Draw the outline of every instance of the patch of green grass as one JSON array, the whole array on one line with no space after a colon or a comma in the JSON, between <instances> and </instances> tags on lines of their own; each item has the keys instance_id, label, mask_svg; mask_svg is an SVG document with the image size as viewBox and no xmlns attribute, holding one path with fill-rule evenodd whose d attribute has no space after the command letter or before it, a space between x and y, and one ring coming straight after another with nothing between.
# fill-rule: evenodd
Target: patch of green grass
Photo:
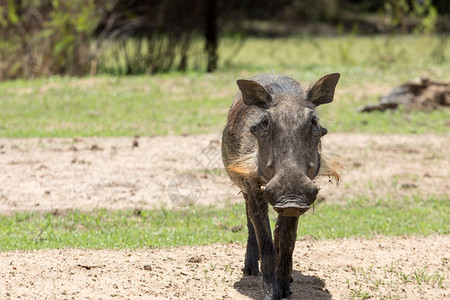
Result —
<instances>
[{"instance_id":1,"label":"patch of green grass","mask_svg":"<svg viewBox=\"0 0 450 300\"><path fill-rule=\"evenodd\" d=\"M192 133L207 132L219 124L223 124L226 116L226 100L220 96L211 97L201 91L203 84L209 88L220 88L224 83L215 79L199 79L196 74L185 76L178 75L155 77L130 77L124 78L102 77L78 79L74 78L55 78L32 81L17 81L0 84L0 135L8 137L75 136L121 136Z\"/></svg>"},{"instance_id":2,"label":"patch of green grass","mask_svg":"<svg viewBox=\"0 0 450 300\"><path fill-rule=\"evenodd\" d=\"M323 122L331 132L356 132L379 133L387 134L392 133L403 134L401 133L415 134L428 133L432 132L437 133L443 133L448 132L448 120L450 120L450 110L446 108L430 112L418 111L407 111L403 108L393 111L365 113L359 113L355 112L355 106L345 103L340 105L338 104L333 107L334 104L320 108L323 116L321 118ZM362 101L361 103L358 107L363 105Z\"/></svg>"},{"instance_id":3,"label":"patch of green grass","mask_svg":"<svg viewBox=\"0 0 450 300\"><path fill-rule=\"evenodd\" d=\"M351 289L351 291L350 295L351 299L357 299L364 300L372 298L372 296L367 291L363 291L361 285L357 288L355 288Z\"/></svg>"},{"instance_id":4,"label":"patch of green grass","mask_svg":"<svg viewBox=\"0 0 450 300\"><path fill-rule=\"evenodd\" d=\"M419 76L445 79L450 72L450 46L442 50L441 60L437 61L433 54L438 44L438 38L430 36L359 37L349 36L332 38L317 38L303 37L272 39L248 39L236 54L229 53L228 43L224 40L221 57L228 61L221 63L221 69L213 74L195 73L196 67L186 74L172 73L166 75L117 77L106 75L83 78L65 78L54 77L29 81L23 80L0 82L0 137L45 137L163 135L174 134L219 133L226 122L227 112L237 90L236 79L251 77L260 72L282 73L297 79L306 88L321 76L333 72L341 72L334 103L319 107L323 125L333 132L403 133L448 132L449 109L438 110L431 112L409 112L402 110L395 112L360 114L356 110L359 106L376 101L380 95L388 93L393 87Z\"/></svg>"},{"instance_id":5,"label":"patch of green grass","mask_svg":"<svg viewBox=\"0 0 450 300\"><path fill-rule=\"evenodd\" d=\"M380 35L360 36L356 34L328 36L316 36L306 35L278 38L265 38L251 37L243 39L235 36L227 36L221 37L218 50L218 69L227 72L249 72L254 73L280 70L307 73L317 68L344 67L355 67L385 70L389 72L395 69L411 67L427 69L431 66L440 66L450 63L450 48L445 46L449 44L449 37L429 35ZM118 43L108 43L99 57L99 69L102 74L125 74L126 66L126 58ZM203 39L194 39L187 53L187 71L196 72L206 70L207 59ZM145 57L149 54L138 40L129 39L126 44L130 56L140 56ZM174 63L173 70L177 68L178 63ZM143 65L141 69L145 70L147 66Z\"/></svg>"},{"instance_id":6,"label":"patch of green grass","mask_svg":"<svg viewBox=\"0 0 450 300\"><path fill-rule=\"evenodd\" d=\"M377 278L377 280L375 275L380 271L372 267L367 268L359 267L355 267L351 265L345 266L353 273L346 280L347 286L350 291L350 295L351 299L368 299L372 298L381 299L403 299L402 292L408 286L415 285L421 287L445 289L446 285L445 280L448 278L447 269L443 266L432 272L428 270L428 266L416 267L411 271L405 271L405 266L395 266L392 261L390 266L383 269L384 274L383 279Z\"/></svg>"},{"instance_id":7,"label":"patch of green grass","mask_svg":"<svg viewBox=\"0 0 450 300\"><path fill-rule=\"evenodd\" d=\"M100 210L93 212L85 213L78 211L68 211L60 215L32 213L19 213L12 216L0 216L0 250L50 248L71 247L94 248L129 248L152 247L165 247L179 245L194 245L219 242L231 242L235 240L235 235L239 236L237 240L243 240L243 228L233 227L244 223L245 218L241 212L242 206L228 206L222 214L219 208L207 207L194 207L176 211L170 210L114 211ZM232 231L241 231L236 234Z\"/></svg>"},{"instance_id":8,"label":"patch of green grass","mask_svg":"<svg viewBox=\"0 0 450 300\"><path fill-rule=\"evenodd\" d=\"M366 237L371 237L379 235L384 235L393 236L405 234L411 234L428 235L433 233L446 234L450 233L446 219L450 211L449 198L434 198L432 197L423 199L416 197L393 201L387 200L374 202L368 197L360 196L359 198L350 200L344 205L335 204L331 205L323 204L319 206L314 215L307 215L304 221L299 222L299 235L311 235L321 238Z\"/></svg>"},{"instance_id":9,"label":"patch of green grass","mask_svg":"<svg viewBox=\"0 0 450 300\"><path fill-rule=\"evenodd\" d=\"M254 38L247 39L245 43L227 64L221 61L222 67L227 67L234 70L238 69L255 72L281 69L288 70L307 71L315 68L335 66L356 66L366 69L378 69L390 72L394 69L399 69L411 67L426 69L434 65L448 64L450 59L450 48L443 46L443 40L436 36L428 35L384 35L372 36L342 35L344 36L324 37L304 36L272 39ZM228 46L225 39L224 47L219 48L219 56L225 56L231 47Z\"/></svg>"},{"instance_id":10,"label":"patch of green grass","mask_svg":"<svg viewBox=\"0 0 450 300\"><path fill-rule=\"evenodd\" d=\"M214 243L245 242L247 235L245 209L243 204L234 204L220 208L216 207L194 206L179 210L168 210L160 209L137 211L112 211L100 210L92 212L68 211L62 214L18 213L12 216L0 216L0 250L56 248L72 247L79 248L122 248L167 247L185 245L198 245ZM356 201L349 201L346 205L332 204L322 204L316 209L314 214L308 213L300 219L298 232L299 237L309 235L319 238L371 237L381 235L392 236L405 235L450 234L447 219L450 212L449 199L430 198L424 199L406 199L394 203L380 202L373 204L365 196ZM271 212L272 229L276 217L275 213Z\"/></svg>"}]
</instances>

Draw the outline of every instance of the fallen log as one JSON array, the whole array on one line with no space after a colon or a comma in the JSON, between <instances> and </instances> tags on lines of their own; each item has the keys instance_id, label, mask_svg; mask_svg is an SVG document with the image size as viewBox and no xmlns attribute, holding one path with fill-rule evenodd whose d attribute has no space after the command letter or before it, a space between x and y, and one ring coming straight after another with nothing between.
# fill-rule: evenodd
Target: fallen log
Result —
<instances>
[{"instance_id":1,"label":"fallen log","mask_svg":"<svg viewBox=\"0 0 450 300\"><path fill-rule=\"evenodd\" d=\"M443 82L431 80L427 78L418 78L394 88L388 95L380 97L379 103L366 105L358 109L359 112L366 112L392 110L396 109L401 105L410 110L422 110L429 111L446 106L450 106L450 82Z\"/></svg>"}]
</instances>

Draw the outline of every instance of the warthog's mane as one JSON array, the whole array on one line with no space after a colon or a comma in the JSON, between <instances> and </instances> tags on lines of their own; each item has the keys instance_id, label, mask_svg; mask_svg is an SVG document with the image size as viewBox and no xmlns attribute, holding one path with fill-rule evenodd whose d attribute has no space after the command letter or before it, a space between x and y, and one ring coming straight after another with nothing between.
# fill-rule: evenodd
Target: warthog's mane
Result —
<instances>
[{"instance_id":1,"label":"warthog's mane","mask_svg":"<svg viewBox=\"0 0 450 300\"><path fill-rule=\"evenodd\" d=\"M296 80L287 76L275 74L259 74L251 79L259 83L263 86L268 90L270 94L275 95L279 95L283 94L294 95L298 96L303 94L305 96L305 92L302 87L300 83Z\"/></svg>"},{"instance_id":2,"label":"warthog's mane","mask_svg":"<svg viewBox=\"0 0 450 300\"><path fill-rule=\"evenodd\" d=\"M232 163L229 165L225 167L228 172L236 173L245 177L254 177L258 176L257 155L257 151L250 153L242 155L238 156L240 157L235 157L231 159Z\"/></svg>"},{"instance_id":3,"label":"warthog's mane","mask_svg":"<svg viewBox=\"0 0 450 300\"><path fill-rule=\"evenodd\" d=\"M336 181L338 184L340 180L340 176L339 172L343 169L343 165L339 162L337 158L321 154L321 166L318 175L315 177L326 177L324 176L333 177Z\"/></svg>"}]
</instances>

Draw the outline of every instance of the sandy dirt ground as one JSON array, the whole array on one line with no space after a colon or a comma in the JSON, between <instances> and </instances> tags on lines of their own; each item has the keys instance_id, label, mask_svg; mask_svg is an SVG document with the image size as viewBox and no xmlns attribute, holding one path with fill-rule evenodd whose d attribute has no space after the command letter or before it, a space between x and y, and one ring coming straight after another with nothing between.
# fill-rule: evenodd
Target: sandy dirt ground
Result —
<instances>
[{"instance_id":1,"label":"sandy dirt ground","mask_svg":"<svg viewBox=\"0 0 450 300\"><path fill-rule=\"evenodd\" d=\"M50 211L72 209L91 210L97 208L117 209L165 207L171 208L192 203L221 205L225 203L242 201L238 188L232 186L223 169L220 157L220 139L218 135L196 135L177 137L39 139L0 139L0 213L9 215L19 211ZM0 299L261 299L261 277L243 277L241 271L245 249L239 244L228 244L168 249L147 249L135 251L91 250L74 249L0 252ZM450 297L449 282L450 236L431 236L426 238L418 237L381 238L369 240L354 239L319 241L306 237L297 242L294 258L293 299L385 299L446 299ZM408 195L448 197L450 192L450 135L388 135L330 134L323 139L324 153L338 157L345 167L339 187L326 178L319 180L323 188L320 193L321 201L343 203L348 198L363 196L394 199Z\"/></svg>"},{"instance_id":2,"label":"sandy dirt ground","mask_svg":"<svg viewBox=\"0 0 450 300\"><path fill-rule=\"evenodd\" d=\"M241 269L245 250L241 244L228 244L168 249L150 249L134 251L92 250L71 249L23 252L17 251L0 253L0 299L7 299L261 299L261 277L243 277ZM448 285L450 236L432 236L425 238L383 238L371 240L342 240L316 241L307 238L297 242L294 258L295 263L291 287L294 294L290 299L370 299L412 299L448 299L450 292Z\"/></svg>"},{"instance_id":3,"label":"sandy dirt ground","mask_svg":"<svg viewBox=\"0 0 450 300\"><path fill-rule=\"evenodd\" d=\"M90 210L94 208L120 209L133 208L171 207L192 203L221 205L227 202L242 201L242 197L237 195L239 190L231 184L223 169L220 151L220 137L216 135L197 135L180 137L102 138L48 139L0 139L0 214L9 214L19 211L44 211L73 209ZM328 184L328 177L318 181L323 187L319 196L327 202L342 201L346 198L364 195L374 198L395 198L418 193L423 196L438 195L450 195L450 135L388 135L330 134L324 138L323 145L324 153L338 157L345 167L339 188L334 184ZM169 196L168 188L181 174L190 174L195 180L193 188L183 186L182 182L175 186L185 201Z\"/></svg>"}]
</instances>

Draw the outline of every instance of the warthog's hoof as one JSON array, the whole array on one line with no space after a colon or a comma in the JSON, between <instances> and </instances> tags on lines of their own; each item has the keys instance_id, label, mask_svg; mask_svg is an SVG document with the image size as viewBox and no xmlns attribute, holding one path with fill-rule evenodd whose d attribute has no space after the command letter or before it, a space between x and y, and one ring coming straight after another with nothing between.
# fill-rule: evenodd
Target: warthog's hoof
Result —
<instances>
[{"instance_id":1,"label":"warthog's hoof","mask_svg":"<svg viewBox=\"0 0 450 300\"><path fill-rule=\"evenodd\" d=\"M261 274L258 268L245 267L241 270L243 271L243 275L246 276L253 276L255 277L260 275Z\"/></svg>"},{"instance_id":2,"label":"warthog's hoof","mask_svg":"<svg viewBox=\"0 0 450 300\"><path fill-rule=\"evenodd\" d=\"M281 198L273 207L276 212L281 216L292 217L297 217L303 214L310 209L310 206L303 202L301 198Z\"/></svg>"}]
</instances>

